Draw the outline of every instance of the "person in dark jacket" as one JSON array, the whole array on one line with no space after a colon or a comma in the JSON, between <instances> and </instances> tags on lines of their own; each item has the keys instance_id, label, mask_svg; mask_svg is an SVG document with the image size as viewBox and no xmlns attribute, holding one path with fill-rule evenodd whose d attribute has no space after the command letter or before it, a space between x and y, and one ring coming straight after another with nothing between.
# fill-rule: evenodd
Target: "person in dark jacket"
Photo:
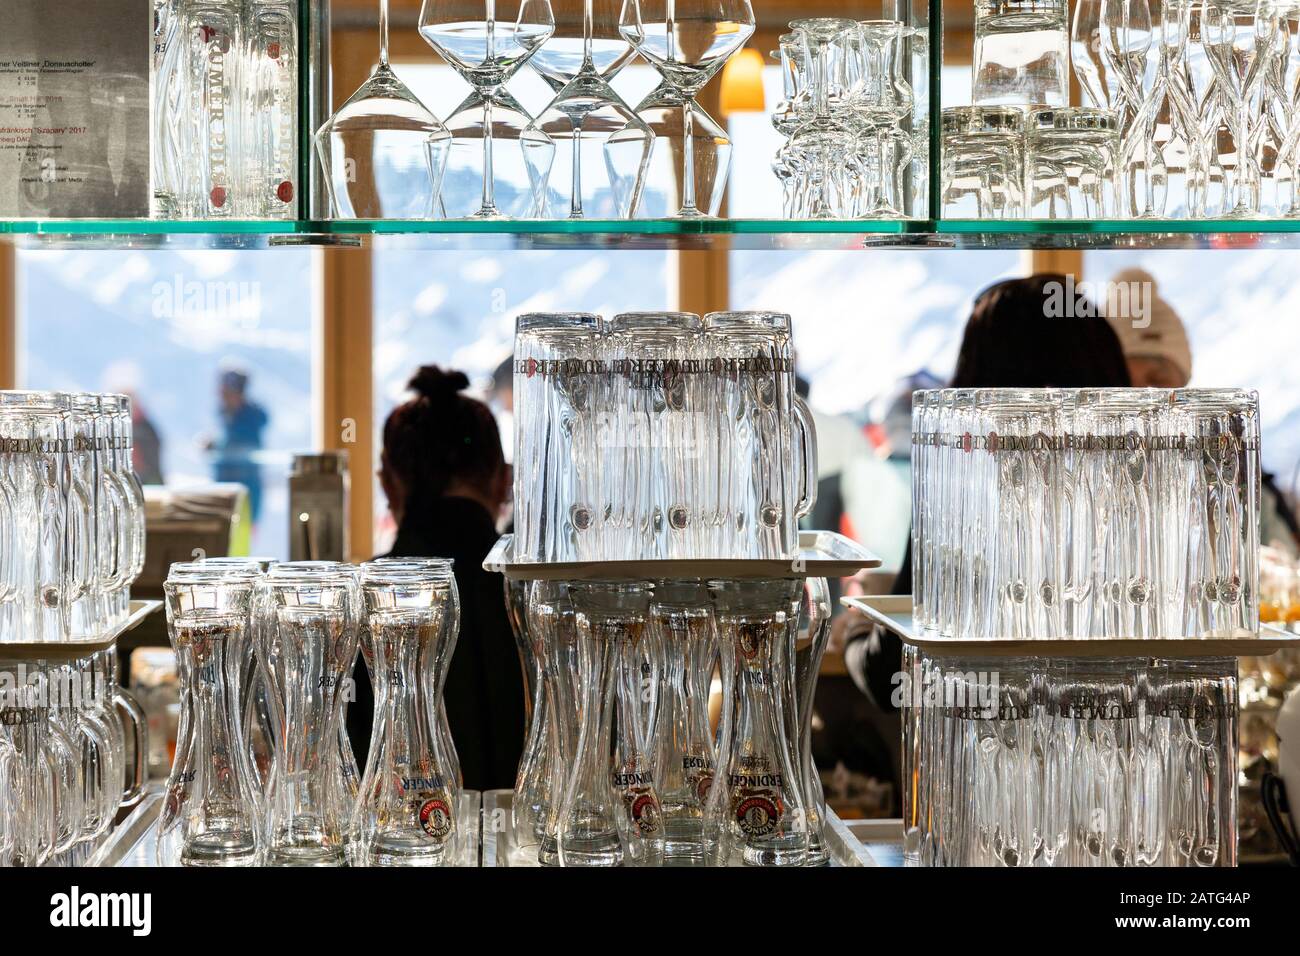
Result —
<instances>
[{"instance_id":1,"label":"person in dark jacket","mask_svg":"<svg viewBox=\"0 0 1300 956\"><path fill-rule=\"evenodd\" d=\"M497 539L496 521L510 494L512 475L505 462L496 421L485 404L461 393L470 384L465 374L424 365L408 384L416 396L393 410L385 421L379 478L398 529L389 557L426 557L452 559L461 605L459 638L447 674L443 698L466 789L483 790L513 787L525 739L525 691L519 655L507 614L502 575L484 571L481 563ZM357 667L356 696L348 711L348 729L361 767L368 752L373 715L372 690L364 667Z\"/></svg>"},{"instance_id":2,"label":"person in dark jacket","mask_svg":"<svg viewBox=\"0 0 1300 956\"><path fill-rule=\"evenodd\" d=\"M968 321L950 388L1078 388L1129 387L1132 381L1117 333L1090 303L1076 304L1067 317L1049 317L1048 298L1068 286L1063 275L1043 274L995 283L977 295ZM857 686L883 710L894 711L892 696L901 666L901 644L894 634L873 627L863 614L852 610L836 617L835 628L844 649L846 667ZM911 544L890 593L910 594L912 590Z\"/></svg>"}]
</instances>

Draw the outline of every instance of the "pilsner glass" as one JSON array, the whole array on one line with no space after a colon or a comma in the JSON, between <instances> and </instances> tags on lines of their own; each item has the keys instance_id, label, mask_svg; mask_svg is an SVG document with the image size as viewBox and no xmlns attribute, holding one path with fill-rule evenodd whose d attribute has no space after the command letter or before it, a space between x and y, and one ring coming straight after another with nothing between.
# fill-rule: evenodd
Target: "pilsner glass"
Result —
<instances>
[{"instance_id":1,"label":"pilsner glass","mask_svg":"<svg viewBox=\"0 0 1300 956\"><path fill-rule=\"evenodd\" d=\"M270 865L338 866L343 865L350 797L340 757L339 692L355 661L358 643L359 593L354 569L329 562L300 562L277 566L259 583L257 599L262 619L259 636L259 656L283 726L276 736L276 753L267 787L265 833L267 861Z\"/></svg>"},{"instance_id":2,"label":"pilsner glass","mask_svg":"<svg viewBox=\"0 0 1300 956\"><path fill-rule=\"evenodd\" d=\"M528 703L524 749L519 763L511 805L510 846L512 856L522 860L535 860L538 853L547 801L547 786L549 778L549 708L544 686L545 653L540 634L530 627L528 606L530 581L506 579L505 584L506 606L524 669L526 699Z\"/></svg>"},{"instance_id":3,"label":"pilsner glass","mask_svg":"<svg viewBox=\"0 0 1300 956\"><path fill-rule=\"evenodd\" d=\"M709 690L718 649L708 588L700 581L657 581L649 611L652 636L658 643L665 674L659 688L658 714L653 726L655 740L652 761L664 822L664 861L667 866L704 866L710 852L705 839L704 814L715 771L715 756L708 710Z\"/></svg>"},{"instance_id":4,"label":"pilsner glass","mask_svg":"<svg viewBox=\"0 0 1300 956\"><path fill-rule=\"evenodd\" d=\"M829 640L832 611L829 586L825 578L809 578L804 581L799 600L799 613L793 616L791 626L795 628L794 663L791 674L795 681L797 708L791 741L794 745L799 771L802 777L809 836L807 866L829 865L830 859L824 838L826 815L825 798L820 776L812 755L812 728L816 688L822 660Z\"/></svg>"},{"instance_id":5,"label":"pilsner glass","mask_svg":"<svg viewBox=\"0 0 1300 956\"><path fill-rule=\"evenodd\" d=\"M621 583L573 582L569 587L575 607L579 639L581 713L576 760L570 772L558 831L558 852L561 866L656 866L662 864L664 831L660 804L648 757L648 728L641 725L641 646L647 632L647 612L652 586L639 582Z\"/></svg>"},{"instance_id":6,"label":"pilsner glass","mask_svg":"<svg viewBox=\"0 0 1300 956\"><path fill-rule=\"evenodd\" d=\"M351 850L355 864L385 866L430 866L454 864L458 837L456 808L460 786L447 755L443 752L437 726L439 688L436 669L447 607L447 592L436 571L396 569L388 565L367 565L362 567L361 588L376 691L375 718L366 770L351 817Z\"/></svg>"},{"instance_id":7,"label":"pilsner glass","mask_svg":"<svg viewBox=\"0 0 1300 956\"><path fill-rule=\"evenodd\" d=\"M542 677L548 714L547 773L545 784L545 802L537 812L538 841L536 860L544 866L559 865L559 836L570 769L576 765L580 718L578 634L575 613L567 585L561 582L535 581L530 584L528 606L529 627L540 643L543 661ZM517 841L527 839L526 835L517 835Z\"/></svg>"},{"instance_id":8,"label":"pilsner glass","mask_svg":"<svg viewBox=\"0 0 1300 956\"><path fill-rule=\"evenodd\" d=\"M205 567L201 563L172 565L165 587L168 624L182 685L178 743L159 823L158 859L159 865L224 866L256 865L261 862L262 835L258 828L260 808L253 770L244 741L240 703L240 687L246 643L252 639L250 614L256 578L249 574Z\"/></svg>"},{"instance_id":9,"label":"pilsner glass","mask_svg":"<svg viewBox=\"0 0 1300 956\"><path fill-rule=\"evenodd\" d=\"M803 586L801 580L734 580L710 582L721 648L723 699L717 754L719 773L710 794L706 819L706 837L714 850L713 865L803 866L808 856L807 816L800 772L793 759L794 749L789 741L790 713L798 708L788 670L793 666L793 631L788 622Z\"/></svg>"}]
</instances>

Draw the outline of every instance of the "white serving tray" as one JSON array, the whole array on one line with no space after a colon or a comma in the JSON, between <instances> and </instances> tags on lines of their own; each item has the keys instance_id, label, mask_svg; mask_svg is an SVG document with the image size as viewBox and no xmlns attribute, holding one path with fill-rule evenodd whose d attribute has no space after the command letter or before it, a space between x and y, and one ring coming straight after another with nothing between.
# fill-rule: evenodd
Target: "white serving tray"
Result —
<instances>
[{"instance_id":1,"label":"white serving tray","mask_svg":"<svg viewBox=\"0 0 1300 956\"><path fill-rule=\"evenodd\" d=\"M145 794L129 816L118 825L85 864L90 867L116 867L137 868L157 866L158 824L164 798L164 782L154 780L146 789ZM480 867L480 817L481 799L478 791L461 791L458 814L466 841L461 845L459 858L453 867Z\"/></svg>"},{"instance_id":2,"label":"white serving tray","mask_svg":"<svg viewBox=\"0 0 1300 956\"><path fill-rule=\"evenodd\" d=\"M535 857L529 859L527 853L518 851L512 846L510 834L513 794L513 790L490 790L483 793L483 820L482 867L541 868ZM853 830L853 820L846 824L828 807L824 836L833 867L874 867L880 864Z\"/></svg>"},{"instance_id":3,"label":"white serving tray","mask_svg":"<svg viewBox=\"0 0 1300 956\"><path fill-rule=\"evenodd\" d=\"M838 533L826 531L800 531L800 551L794 558L773 560L757 559L694 559L622 560L591 562L515 562L513 558L513 535L502 536L483 562L483 569L502 574L510 580L653 580L676 579L791 579L815 577L835 578L848 577L864 569L880 567L880 559L861 545Z\"/></svg>"},{"instance_id":4,"label":"white serving tray","mask_svg":"<svg viewBox=\"0 0 1300 956\"><path fill-rule=\"evenodd\" d=\"M150 615L162 607L162 602L157 600L132 600L129 605L129 611L127 619L97 640L91 641L27 642L0 642L0 661L27 660L74 660L112 647L121 636L137 627Z\"/></svg>"},{"instance_id":5,"label":"white serving tray","mask_svg":"<svg viewBox=\"0 0 1300 956\"><path fill-rule=\"evenodd\" d=\"M932 654L989 657L1003 656L1057 658L1157 658L1180 659L1206 657L1267 656L1285 648L1300 648L1300 636L1275 627L1263 626L1258 634L1247 632L1225 637L1120 639L1108 638L1057 638L1036 640L1004 638L969 639L917 634L914 629L912 596L908 595L842 597L840 603L858 610L899 637L903 642Z\"/></svg>"}]
</instances>

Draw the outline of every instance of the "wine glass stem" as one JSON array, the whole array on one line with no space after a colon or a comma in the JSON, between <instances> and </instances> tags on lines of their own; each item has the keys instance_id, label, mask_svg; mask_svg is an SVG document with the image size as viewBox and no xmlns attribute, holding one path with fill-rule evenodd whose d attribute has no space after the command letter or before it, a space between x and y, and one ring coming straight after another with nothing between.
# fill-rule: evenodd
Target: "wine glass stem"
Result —
<instances>
[{"instance_id":1,"label":"wine glass stem","mask_svg":"<svg viewBox=\"0 0 1300 956\"><path fill-rule=\"evenodd\" d=\"M379 0L379 34L380 42L379 65L386 68L389 64L389 0Z\"/></svg>"},{"instance_id":2,"label":"wine glass stem","mask_svg":"<svg viewBox=\"0 0 1300 956\"><path fill-rule=\"evenodd\" d=\"M692 97L686 96L682 105L683 115L683 173L682 196L682 213L697 213L695 189L695 173L694 166Z\"/></svg>"},{"instance_id":3,"label":"wine glass stem","mask_svg":"<svg viewBox=\"0 0 1300 956\"><path fill-rule=\"evenodd\" d=\"M490 93L485 97L483 109L483 170L481 208L481 214L495 214L493 151L493 105L492 94Z\"/></svg>"},{"instance_id":4,"label":"wine glass stem","mask_svg":"<svg viewBox=\"0 0 1300 956\"><path fill-rule=\"evenodd\" d=\"M581 146L581 121L576 114L572 118L572 125L573 129L572 144L573 153L572 162L571 206L570 219L580 219L584 217L582 201Z\"/></svg>"}]
</instances>

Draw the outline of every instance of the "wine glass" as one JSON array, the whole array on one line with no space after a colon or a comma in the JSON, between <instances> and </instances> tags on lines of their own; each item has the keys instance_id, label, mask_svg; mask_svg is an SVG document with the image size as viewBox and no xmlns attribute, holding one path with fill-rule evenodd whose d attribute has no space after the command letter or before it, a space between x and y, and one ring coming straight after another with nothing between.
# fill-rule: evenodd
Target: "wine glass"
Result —
<instances>
[{"instance_id":1,"label":"wine glass","mask_svg":"<svg viewBox=\"0 0 1300 956\"><path fill-rule=\"evenodd\" d=\"M580 6L570 5L557 17L555 33L529 63L557 93L551 102L524 132L521 139L539 213L580 219L591 213L598 217L628 218L636 213L655 135L607 83L635 55L631 45L618 33L618 17L611 0L584 0ZM561 160L568 165L569 199L565 210L560 190L549 188L558 144L568 146ZM602 160L608 174L604 182L582 172L586 153L591 153L585 164Z\"/></svg>"},{"instance_id":2,"label":"wine glass","mask_svg":"<svg viewBox=\"0 0 1300 956\"><path fill-rule=\"evenodd\" d=\"M1163 157L1155 144L1155 123L1163 92L1162 72L1157 67L1162 44L1155 43L1152 16L1147 0L1101 0L1099 35L1103 57L1117 83L1119 95L1111 106L1120 113L1122 154L1121 163L1125 180L1125 197L1131 211L1137 218L1154 218L1163 213L1168 176Z\"/></svg>"},{"instance_id":3,"label":"wine glass","mask_svg":"<svg viewBox=\"0 0 1300 956\"><path fill-rule=\"evenodd\" d=\"M895 21L861 21L849 35L850 49L857 54L848 58L852 82L850 100L860 124L856 152L865 174L861 206L855 213L870 218L902 218L905 214L904 183L906 170L912 159L911 137L902 129L902 121L913 112L913 92L903 75L901 60L903 40L906 34L902 24Z\"/></svg>"},{"instance_id":4,"label":"wine glass","mask_svg":"<svg viewBox=\"0 0 1300 956\"><path fill-rule=\"evenodd\" d=\"M335 216L342 218L383 219L420 219L432 217L446 162L451 137L447 130L392 71L388 54L388 0L379 0L380 51L378 64L368 79L316 133L315 144Z\"/></svg>"},{"instance_id":5,"label":"wine glass","mask_svg":"<svg viewBox=\"0 0 1300 956\"><path fill-rule=\"evenodd\" d=\"M1254 98L1281 32L1280 5L1270 0L1242 4L1226 0L1205 3L1202 24L1202 33L1206 52L1230 109L1230 118L1237 159L1233 193L1235 200L1231 209L1223 214L1228 218L1251 218L1259 213L1259 166L1251 145Z\"/></svg>"},{"instance_id":6,"label":"wine glass","mask_svg":"<svg viewBox=\"0 0 1300 956\"><path fill-rule=\"evenodd\" d=\"M696 124L700 116L708 117L694 102L695 96L755 31L755 19L749 0L624 0L620 21L620 33L659 72L664 82L636 110L644 120L648 110L652 115L646 123L662 137L655 120L665 120L665 111L674 110L681 116L680 140L682 144L681 203L676 218L700 218L716 214L713 206L703 211L697 205L697 173L695 168ZM724 134L713 158L715 170L725 185L727 163L730 156L730 144ZM709 118L710 133L721 133L721 128ZM721 197L721 188L709 188L709 196Z\"/></svg>"},{"instance_id":7,"label":"wine glass","mask_svg":"<svg viewBox=\"0 0 1300 956\"><path fill-rule=\"evenodd\" d=\"M1110 107L1112 102L1112 92L1107 81L1105 61L1102 52L1101 35L1101 8L1104 0L1077 0L1071 35L1071 62L1083 96L1083 105L1100 108Z\"/></svg>"},{"instance_id":8,"label":"wine glass","mask_svg":"<svg viewBox=\"0 0 1300 956\"><path fill-rule=\"evenodd\" d=\"M457 110L457 116L477 106L482 114L476 126L464 128L481 140L482 156L481 195L479 207L470 218L503 219L495 196L494 140L504 134L518 139L532 118L519 125L520 116L528 116L505 94L504 84L551 37L556 25L549 0L423 0L419 16L419 33L442 58L473 86L476 93Z\"/></svg>"}]
</instances>

